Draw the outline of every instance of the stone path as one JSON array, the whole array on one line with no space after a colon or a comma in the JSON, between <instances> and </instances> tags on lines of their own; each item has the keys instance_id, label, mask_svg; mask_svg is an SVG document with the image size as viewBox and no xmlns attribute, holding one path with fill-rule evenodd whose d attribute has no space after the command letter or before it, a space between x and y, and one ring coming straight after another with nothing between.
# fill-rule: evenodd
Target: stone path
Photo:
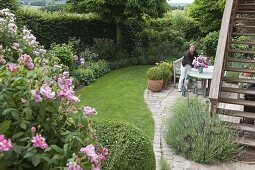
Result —
<instances>
[{"instance_id":1,"label":"stone path","mask_svg":"<svg viewBox=\"0 0 255 170\"><path fill-rule=\"evenodd\" d=\"M144 99L151 111L154 119L155 125L155 131L153 143L154 147L154 151L156 159L156 170L160 170L159 160L162 156L168 163L171 169L172 170L255 170L255 165L251 165L238 162L235 162L227 164L223 164L211 166L200 164L186 159L180 156L174 154L171 150L167 145L164 139L164 135L163 131L164 127L164 122L171 114L169 108L175 103L177 99L181 97L181 93L178 92L176 88L174 90L173 86L168 86L166 90L162 90L162 91L158 93L154 93L146 89L144 93Z\"/></svg>"}]
</instances>

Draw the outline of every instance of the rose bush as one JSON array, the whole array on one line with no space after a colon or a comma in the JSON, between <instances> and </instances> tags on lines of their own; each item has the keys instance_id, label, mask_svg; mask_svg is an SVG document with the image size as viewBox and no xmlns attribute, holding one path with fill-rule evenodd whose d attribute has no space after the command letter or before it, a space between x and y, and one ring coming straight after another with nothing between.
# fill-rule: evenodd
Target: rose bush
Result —
<instances>
[{"instance_id":1,"label":"rose bush","mask_svg":"<svg viewBox=\"0 0 255 170\"><path fill-rule=\"evenodd\" d=\"M102 160L105 160L108 153L106 148L102 147L96 140L96 136L95 131L90 127L92 126L88 116L96 114L96 110L87 106L77 108L75 104L79 102L79 98L74 94L72 80L69 76L64 67L58 64L58 59L44 49L36 40L36 38L28 29L24 28L23 31L19 31L15 23L15 15L11 13L7 8L0 11L0 116L0 169L36 169L64 169L83 169L91 167L91 169L100 169Z\"/></svg>"}]
</instances>

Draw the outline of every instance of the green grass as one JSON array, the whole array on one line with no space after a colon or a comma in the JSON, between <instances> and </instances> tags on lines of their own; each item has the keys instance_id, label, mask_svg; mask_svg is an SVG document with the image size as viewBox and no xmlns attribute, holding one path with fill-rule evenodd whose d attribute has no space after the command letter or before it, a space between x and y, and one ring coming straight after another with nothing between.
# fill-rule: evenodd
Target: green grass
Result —
<instances>
[{"instance_id":1,"label":"green grass","mask_svg":"<svg viewBox=\"0 0 255 170\"><path fill-rule=\"evenodd\" d=\"M154 130L154 124L152 116L144 100L144 91L147 86L146 71L152 66L133 66L124 68L112 71L96 80L92 85L84 87L84 88L79 90L76 94L79 95L81 100L80 105L88 105L92 107L95 107L98 113L93 119L98 120L105 120L105 119L126 121L138 127L151 139L153 138Z\"/></svg>"}]
</instances>

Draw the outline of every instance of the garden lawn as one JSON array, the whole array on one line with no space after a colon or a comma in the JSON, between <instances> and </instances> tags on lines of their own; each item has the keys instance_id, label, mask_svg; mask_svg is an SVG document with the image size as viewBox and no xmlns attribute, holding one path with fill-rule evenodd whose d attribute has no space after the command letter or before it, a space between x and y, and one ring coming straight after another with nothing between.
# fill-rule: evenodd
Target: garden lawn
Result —
<instances>
[{"instance_id":1,"label":"garden lawn","mask_svg":"<svg viewBox=\"0 0 255 170\"><path fill-rule=\"evenodd\" d=\"M112 71L109 73L104 75L98 79L91 85L84 87L75 93L79 96L81 101L79 105L95 107L98 113L93 119L98 120L103 120L107 119L112 120L119 120L128 122L134 125L139 128L151 139L153 139L154 129L154 123L151 112L149 110L146 103L144 101L144 91L147 86L147 82L146 73L150 66L133 66L124 68Z\"/></svg>"}]
</instances>

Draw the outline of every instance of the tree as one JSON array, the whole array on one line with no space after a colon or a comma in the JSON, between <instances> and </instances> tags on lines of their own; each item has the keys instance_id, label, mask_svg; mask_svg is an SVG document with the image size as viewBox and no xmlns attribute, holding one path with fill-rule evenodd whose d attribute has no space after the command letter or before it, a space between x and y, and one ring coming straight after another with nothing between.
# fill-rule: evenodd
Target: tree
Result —
<instances>
[{"instance_id":1,"label":"tree","mask_svg":"<svg viewBox=\"0 0 255 170\"><path fill-rule=\"evenodd\" d=\"M189 8L188 10L188 14L195 19L198 23L202 33L205 35L209 33L209 32L218 31L220 28L222 18L225 5L225 0L209 0L211 1L205 0L195 0Z\"/></svg>"},{"instance_id":2,"label":"tree","mask_svg":"<svg viewBox=\"0 0 255 170\"><path fill-rule=\"evenodd\" d=\"M157 17L162 16L162 15L166 10L168 6L169 9L169 7L165 0L127 0L129 1L123 0L69 0L70 3L69 10L74 11L81 13L92 12L96 13L103 17L105 19L116 24L117 36L117 43L119 44L121 40L121 24L125 23L128 19L132 18L133 19L141 19L144 14L146 14L153 17Z\"/></svg>"},{"instance_id":3,"label":"tree","mask_svg":"<svg viewBox=\"0 0 255 170\"><path fill-rule=\"evenodd\" d=\"M0 9L3 9L7 8L12 10L15 11L17 10L19 5L17 0L0 0Z\"/></svg>"}]
</instances>

